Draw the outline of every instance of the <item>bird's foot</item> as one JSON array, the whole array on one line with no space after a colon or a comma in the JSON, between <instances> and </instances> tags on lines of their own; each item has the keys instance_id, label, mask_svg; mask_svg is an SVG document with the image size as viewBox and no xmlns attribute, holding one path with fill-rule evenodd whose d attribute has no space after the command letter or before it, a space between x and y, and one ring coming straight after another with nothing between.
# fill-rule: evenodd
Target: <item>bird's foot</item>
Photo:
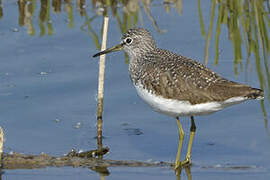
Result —
<instances>
[{"instance_id":1,"label":"bird's foot","mask_svg":"<svg viewBox=\"0 0 270 180\"><path fill-rule=\"evenodd\" d=\"M191 164L191 159L192 158L188 157L183 161L181 162L181 166L184 167L190 166L192 163Z\"/></svg>"},{"instance_id":2,"label":"bird's foot","mask_svg":"<svg viewBox=\"0 0 270 180\"><path fill-rule=\"evenodd\" d=\"M177 171L182 168L182 164L179 160L179 162L176 162L174 168L175 171Z\"/></svg>"},{"instance_id":3,"label":"bird's foot","mask_svg":"<svg viewBox=\"0 0 270 180\"><path fill-rule=\"evenodd\" d=\"M192 162L191 164L191 158L190 157L186 157L186 159L181 162L175 162L174 169L176 172L180 170L181 172L181 169L187 167L191 166Z\"/></svg>"}]
</instances>

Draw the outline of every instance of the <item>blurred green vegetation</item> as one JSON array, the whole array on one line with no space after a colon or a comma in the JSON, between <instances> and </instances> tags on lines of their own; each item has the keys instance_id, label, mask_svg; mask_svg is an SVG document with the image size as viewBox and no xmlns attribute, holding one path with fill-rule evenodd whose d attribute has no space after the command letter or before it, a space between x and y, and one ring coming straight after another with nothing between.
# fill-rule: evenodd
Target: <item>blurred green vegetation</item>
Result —
<instances>
[{"instance_id":1,"label":"blurred green vegetation","mask_svg":"<svg viewBox=\"0 0 270 180\"><path fill-rule=\"evenodd\" d=\"M3 11L2 4L2 0L0 0L0 20L3 16Z\"/></svg>"},{"instance_id":2,"label":"blurred green vegetation","mask_svg":"<svg viewBox=\"0 0 270 180\"><path fill-rule=\"evenodd\" d=\"M74 9L76 8L81 17L85 17L85 22L81 27L89 29L89 33L93 38L98 49L101 45L97 42L96 35L90 27L91 23L96 17L108 15L110 10L112 15L117 21L120 29L123 34L128 29L137 26L139 19L143 25L143 21L141 11L143 9L151 21L152 21L155 28L158 32L165 32L159 29L157 22L152 15L150 11L151 4L151 0L91 0L90 5L84 0L39 0L41 1L33 0L17 0L19 16L18 21L19 26L23 26L27 28L28 34L32 36L36 35L35 24L34 22L37 20L39 25L40 36L49 35L53 35L54 30L53 27L53 23L51 19L52 14L51 12L56 13L54 14L66 13L66 20L70 28L74 28ZM171 5L176 8L180 14L182 11L182 0L164 0L163 4L166 12L170 13ZM0 19L4 16L2 6L2 0L0 0ZM91 12L87 13L87 9L91 5ZM87 14L93 14L92 12L95 12L95 16L91 17ZM34 17L37 13L39 14L38 19ZM37 10L37 6L40 6L39 10Z\"/></svg>"},{"instance_id":3,"label":"blurred green vegetation","mask_svg":"<svg viewBox=\"0 0 270 180\"><path fill-rule=\"evenodd\" d=\"M244 45L246 50L248 59L250 60L250 57L253 53L255 55L256 61L259 61L260 55L260 48L263 53L263 57L266 61L268 55L270 51L269 32L270 25L269 12L270 12L269 5L269 1L259 0L254 1L250 0L213 0L212 2L210 20L207 36L206 35L205 30L203 18L200 8L200 0L198 0L200 20L202 32L202 35L207 37L206 38L206 44L204 61L206 65L208 61L209 41L212 35L214 20L216 20L215 47L215 64L218 64L219 52L219 41L221 29L222 25L226 26L229 34L229 38L232 43L234 52L235 72L237 75L238 71L237 65L243 61L242 56L242 49ZM214 13L217 8L218 12ZM250 61L247 62L250 64Z\"/></svg>"},{"instance_id":4,"label":"blurred green vegetation","mask_svg":"<svg viewBox=\"0 0 270 180\"><path fill-rule=\"evenodd\" d=\"M265 90L265 97L270 101L270 81L269 62L270 44L269 39L270 25L270 21L269 17L270 13L270 1L262 0L212 0L209 25L207 35L205 32L205 28L203 14L201 10L201 1L198 0L198 9L202 36L206 37L205 50L204 63L208 64L208 59L210 39L214 36L215 40L215 55L214 64L217 65L219 61L219 57L220 49L219 45L221 26L224 26L228 32L228 37L232 43L233 47L234 61L234 71L237 76L239 68L243 71L243 52L245 52L247 58L245 63L246 70L248 69L252 72L251 57L252 55L254 57L255 61L256 70L260 84L260 88ZM262 110L265 117L267 116L263 101L261 101ZM215 33L212 34L214 21L216 26ZM267 125L267 120L265 122Z\"/></svg>"},{"instance_id":5,"label":"blurred green vegetation","mask_svg":"<svg viewBox=\"0 0 270 180\"><path fill-rule=\"evenodd\" d=\"M159 29L158 24L154 17L152 15L150 10L152 1L150 0L91 0L91 2L87 2L84 0L39 0L41 1L33 0L17 0L19 14L18 21L19 26L26 27L28 34L32 36L36 35L35 24L39 24L39 36L53 35L55 23L51 19L52 13L56 14L65 13L66 15L66 21L69 28L74 28L74 8L85 21L81 26L81 30L90 36L98 50L99 48L100 50L101 34L104 30L100 29L99 32L94 31L98 28L92 28L91 24L97 17L102 16L106 16L110 14L117 20L119 28L123 34L129 29L137 26L139 21L143 26L143 21L141 13L142 9L151 21L156 30L161 33L166 31ZM169 13L172 7L177 9L179 15L182 11L182 0L164 0L163 5L167 13ZM3 17L2 4L0 0L0 18ZM37 13L39 14L38 18L35 18ZM40 6L39 10L37 10L37 6ZM86 7L92 7L90 9ZM36 20L39 23L35 23ZM90 13L92 17L89 16ZM126 58L127 61L127 55Z\"/></svg>"}]
</instances>

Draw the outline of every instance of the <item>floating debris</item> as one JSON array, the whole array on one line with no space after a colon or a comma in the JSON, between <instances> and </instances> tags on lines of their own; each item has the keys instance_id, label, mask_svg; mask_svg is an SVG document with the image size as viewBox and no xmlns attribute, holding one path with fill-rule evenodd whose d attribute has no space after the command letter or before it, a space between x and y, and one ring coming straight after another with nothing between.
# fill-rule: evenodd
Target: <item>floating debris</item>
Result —
<instances>
[{"instance_id":1,"label":"floating debris","mask_svg":"<svg viewBox=\"0 0 270 180\"><path fill-rule=\"evenodd\" d=\"M48 72L45 72L43 71L38 74L42 75L48 75Z\"/></svg>"},{"instance_id":2,"label":"floating debris","mask_svg":"<svg viewBox=\"0 0 270 180\"><path fill-rule=\"evenodd\" d=\"M206 144L206 145L211 146L215 145L215 143L213 142L209 142L207 143Z\"/></svg>"},{"instance_id":3,"label":"floating debris","mask_svg":"<svg viewBox=\"0 0 270 180\"><path fill-rule=\"evenodd\" d=\"M57 122L55 123L59 123L61 120L57 118L53 121Z\"/></svg>"},{"instance_id":4,"label":"floating debris","mask_svg":"<svg viewBox=\"0 0 270 180\"><path fill-rule=\"evenodd\" d=\"M12 28L12 31L15 32L19 32L19 29L17 28Z\"/></svg>"},{"instance_id":5,"label":"floating debris","mask_svg":"<svg viewBox=\"0 0 270 180\"><path fill-rule=\"evenodd\" d=\"M126 131L128 135L140 135L144 133L138 128L125 128L124 130Z\"/></svg>"},{"instance_id":6,"label":"floating debris","mask_svg":"<svg viewBox=\"0 0 270 180\"><path fill-rule=\"evenodd\" d=\"M70 157L74 157L87 158L91 158L99 156L103 155L102 156L109 152L109 148L108 147L104 147L104 148L94 150L86 151L79 150L78 152L74 149L70 150L72 151L70 152L65 156Z\"/></svg>"},{"instance_id":7,"label":"floating debris","mask_svg":"<svg viewBox=\"0 0 270 180\"><path fill-rule=\"evenodd\" d=\"M128 126L130 124L126 123L122 123L121 126Z\"/></svg>"},{"instance_id":8,"label":"floating debris","mask_svg":"<svg viewBox=\"0 0 270 180\"><path fill-rule=\"evenodd\" d=\"M79 129L81 126L81 122L77 122L75 126L74 127L74 128Z\"/></svg>"}]
</instances>

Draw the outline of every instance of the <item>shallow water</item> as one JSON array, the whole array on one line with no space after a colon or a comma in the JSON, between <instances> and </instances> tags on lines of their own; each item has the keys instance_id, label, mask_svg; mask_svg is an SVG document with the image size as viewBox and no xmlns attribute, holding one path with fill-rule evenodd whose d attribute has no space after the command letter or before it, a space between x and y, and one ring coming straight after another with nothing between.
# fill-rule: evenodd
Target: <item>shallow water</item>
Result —
<instances>
[{"instance_id":1,"label":"shallow water","mask_svg":"<svg viewBox=\"0 0 270 180\"><path fill-rule=\"evenodd\" d=\"M96 105L98 70L98 60L90 57L98 51L88 26L85 26L86 19L96 16L96 11L92 9L91 4L86 4L86 16L81 16L74 2L71 2L73 15L73 20L69 18L68 8L62 4L62 11L56 14L51 6L50 19L42 23L40 19L40 2L37 2L32 20L35 34L29 30L28 25L20 26L17 1L2 1L3 16L0 20L1 57L0 62L0 124L5 132L5 152L13 151L29 154L39 154L43 152L53 155L62 155L74 148L78 150L96 149ZM270 179L270 141L268 120L269 116L269 99L266 98L263 103L268 116L264 116L260 101L249 101L208 116L195 117L197 129L192 151L192 157L194 165L191 169L192 179ZM110 153L104 159L127 160L136 160L152 162L160 161L173 162L176 155L178 139L178 133L176 123L174 119L154 112L138 97L130 81L127 66L124 59L124 52L108 54L106 64L104 104L104 136L103 145L110 147ZM141 2L138 20L138 26L147 28L153 35L159 47L168 49L203 62L205 44L206 40L202 37L198 12L197 2L183 1L181 15L176 8L171 7L171 11L167 14L161 1L154 1L150 6L152 15L157 22L160 29L167 31L161 34L156 31L153 24L145 12ZM226 27L222 26L219 49L219 62L216 67L213 60L215 55L214 38L210 39L209 56L209 67L228 79L249 84L255 87L260 87L254 56L251 56L251 62L252 72L246 62L247 56L243 47L243 64L238 66L238 75L235 75L233 48ZM2 179L92 179L104 178L97 173L86 168L47 168L36 170L3 170ZM141 167L112 167L106 179L176 179L174 172L170 167L145 168ZM117 44L122 34L116 19L109 10L110 17L107 47ZM103 16L97 16L91 23L91 28L101 40L100 35ZM210 18L210 12L211 2L201 4L207 31ZM187 136L190 124L188 118L182 118L182 124ZM183 170L181 179L187 179L187 173ZM121 6L118 10L122 19ZM186 140L184 144L184 151L187 145ZM231 168L229 167L248 167L246 168ZM43 32L41 23L45 27ZM266 87L265 94L269 94ZM263 73L264 79L268 77Z\"/></svg>"}]
</instances>

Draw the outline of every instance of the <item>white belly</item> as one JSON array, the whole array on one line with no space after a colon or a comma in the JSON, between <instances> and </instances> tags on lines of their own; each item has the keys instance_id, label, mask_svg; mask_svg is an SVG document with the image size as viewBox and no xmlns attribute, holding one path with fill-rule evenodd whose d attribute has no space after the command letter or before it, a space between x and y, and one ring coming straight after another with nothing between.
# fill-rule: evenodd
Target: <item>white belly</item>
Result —
<instances>
[{"instance_id":1,"label":"white belly","mask_svg":"<svg viewBox=\"0 0 270 180\"><path fill-rule=\"evenodd\" d=\"M244 97L234 97L227 100L223 102L214 102L204 103L193 105L191 104L187 101L183 101L168 99L164 98L160 96L155 96L148 91L144 89L143 89L141 85L137 85L139 86L135 86L138 94L142 99L146 102L156 111L173 117L182 116L188 116L205 115L213 113L222 109L229 106L240 103L248 99Z\"/></svg>"}]
</instances>

